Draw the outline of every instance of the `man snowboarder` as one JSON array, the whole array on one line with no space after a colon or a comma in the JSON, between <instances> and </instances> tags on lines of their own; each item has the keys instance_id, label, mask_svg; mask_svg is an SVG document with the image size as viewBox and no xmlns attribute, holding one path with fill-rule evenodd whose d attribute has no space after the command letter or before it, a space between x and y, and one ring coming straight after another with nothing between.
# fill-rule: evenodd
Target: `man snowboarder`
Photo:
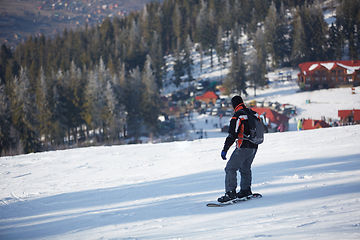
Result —
<instances>
[{"instance_id":1,"label":"man snowboarder","mask_svg":"<svg viewBox=\"0 0 360 240\"><path fill-rule=\"evenodd\" d=\"M223 203L238 198L242 198L252 194L251 187L252 176L251 165L258 149L258 145L252 143L244 138L244 135L250 135L250 127L247 119L247 115L241 115L237 116L236 112L243 109L245 112L250 113L249 109L245 105L241 97L236 95L232 99L232 105L235 110L235 113L230 122L228 133L229 133L225 141L224 147L221 153L222 160L226 160L226 156L227 152L233 143L236 141L236 147L227 163L225 170L225 195L219 198L218 201ZM241 189L240 192L236 193L237 183L237 171L239 170L241 177L240 185ZM259 118L258 114L255 115Z\"/></svg>"}]
</instances>

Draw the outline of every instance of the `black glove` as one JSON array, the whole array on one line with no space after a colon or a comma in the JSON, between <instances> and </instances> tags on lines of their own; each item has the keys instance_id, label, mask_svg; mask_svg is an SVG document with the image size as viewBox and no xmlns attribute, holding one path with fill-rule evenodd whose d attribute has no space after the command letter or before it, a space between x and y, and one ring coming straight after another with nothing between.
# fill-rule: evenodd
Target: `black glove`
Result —
<instances>
[{"instance_id":1,"label":"black glove","mask_svg":"<svg viewBox=\"0 0 360 240\"><path fill-rule=\"evenodd\" d=\"M221 156L223 160L226 160L226 156L227 152L223 150L221 153Z\"/></svg>"}]
</instances>

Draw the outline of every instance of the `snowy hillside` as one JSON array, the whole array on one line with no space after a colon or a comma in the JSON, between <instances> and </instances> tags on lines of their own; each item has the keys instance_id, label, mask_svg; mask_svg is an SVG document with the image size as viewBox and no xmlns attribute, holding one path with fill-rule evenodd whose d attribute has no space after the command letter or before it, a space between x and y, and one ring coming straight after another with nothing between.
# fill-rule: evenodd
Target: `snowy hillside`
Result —
<instances>
[{"instance_id":1,"label":"snowy hillside","mask_svg":"<svg viewBox=\"0 0 360 240\"><path fill-rule=\"evenodd\" d=\"M297 93L299 88L295 82L297 71L282 69L284 73L291 72L292 81L277 81L279 72L269 73L270 84L268 88L258 89L255 97L250 89L245 100L269 101L297 105L298 115L290 120L290 132L266 134L265 143L260 146L253 165L253 190L263 194L263 198L249 201L224 208L207 208L206 203L214 201L224 193L224 169L226 162L220 159L220 152L227 134L220 131L220 125L227 124L230 118L193 114L192 122L194 129L185 118L192 139L197 139L201 129L206 139L191 141L155 144L127 145L108 147L96 147L57 151L0 158L0 239L262 239L266 238L281 239L360 239L360 205L359 201L360 185L360 125L295 132L295 118L308 118L319 119L323 116L337 119L337 110L360 108L360 87L355 88L356 95L348 88ZM216 77L219 72L207 68L208 78Z\"/></svg>"},{"instance_id":2,"label":"snowy hillside","mask_svg":"<svg viewBox=\"0 0 360 240\"><path fill-rule=\"evenodd\" d=\"M266 239L360 239L360 233L360 193L360 126L341 127L306 131L267 134L265 141L260 147L253 165L253 190L263 194L263 198L249 201L223 208L209 208L205 206L207 202L215 200L223 194L225 160L221 160L220 153L224 141L223 137L184 142L85 148L0 158L1 173L0 178L0 239Z\"/></svg>"},{"instance_id":3,"label":"snowy hillside","mask_svg":"<svg viewBox=\"0 0 360 240\"><path fill-rule=\"evenodd\" d=\"M298 93L299 88L296 82L297 69L282 69L267 74L270 81L269 87L256 90L256 97L250 88L246 100L268 101L297 106L298 115L289 120L290 132L266 134L264 143L260 146L253 165L253 191L263 193L263 198L221 208L207 208L206 203L214 201L224 193L224 169L226 162L221 159L220 154L227 134L220 131L220 126L228 123L229 116L222 118L194 113L191 122L184 120L192 140L199 139L201 130L207 137L200 140L154 144L125 145L108 147L92 147L0 158L0 239L195 239L325 239L360 239L360 125L303 131L295 131L296 118L308 118L319 119L323 117L337 119L338 110L360 108L360 87L355 88L356 95L348 88L324 90ZM227 74L230 62L221 70L214 54L214 67L210 68L210 56L203 56L202 72L200 69L200 55L193 51L194 68L193 77L197 79L219 80ZM164 95L185 87L191 83L185 83L176 89L170 82L173 72L172 59L168 57L168 80L165 84ZM291 81L277 81L280 73L291 75ZM250 45L245 54L249 55Z\"/></svg>"}]
</instances>

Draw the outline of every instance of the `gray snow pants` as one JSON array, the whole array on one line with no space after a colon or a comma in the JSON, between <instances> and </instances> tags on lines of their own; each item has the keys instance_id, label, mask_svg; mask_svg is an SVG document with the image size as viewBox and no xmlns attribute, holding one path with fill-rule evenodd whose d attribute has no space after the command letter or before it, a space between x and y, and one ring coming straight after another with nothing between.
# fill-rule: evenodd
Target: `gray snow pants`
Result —
<instances>
[{"instance_id":1,"label":"gray snow pants","mask_svg":"<svg viewBox=\"0 0 360 240\"><path fill-rule=\"evenodd\" d=\"M251 186L252 176L251 167L252 163L258 149L250 148L236 148L229 159L225 168L225 174L226 172L225 181L225 188L226 192L231 191L237 188L237 170L239 170L241 177L240 185L241 189L247 189Z\"/></svg>"}]
</instances>

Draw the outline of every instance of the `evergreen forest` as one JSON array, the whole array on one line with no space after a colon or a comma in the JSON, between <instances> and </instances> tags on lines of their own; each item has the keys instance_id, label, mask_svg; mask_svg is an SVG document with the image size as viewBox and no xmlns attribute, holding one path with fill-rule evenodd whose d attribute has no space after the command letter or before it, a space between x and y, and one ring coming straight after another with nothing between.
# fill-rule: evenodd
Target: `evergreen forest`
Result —
<instances>
[{"instance_id":1,"label":"evergreen forest","mask_svg":"<svg viewBox=\"0 0 360 240\"><path fill-rule=\"evenodd\" d=\"M5 44L1 44L0 55L0 152L1 156L43 151L64 148L74 145L119 144L125 136L139 139L141 126L146 127L151 134L156 135L160 133L158 117L161 112L161 93L167 73L165 56L171 54L175 58L173 82L177 86L183 81L193 81L191 50L195 43L199 52L221 60L229 55L232 63L223 85L229 91L247 95L246 85L250 83L255 86L262 86L266 84L265 75L269 70L281 67L296 67L300 62L348 59L359 59L360 49L360 0L336 0L332 1L308 0L166 0L161 2L154 1L146 5L141 11L129 13L126 17L106 19L96 26L85 26L76 30L65 29L53 39L45 36L31 36L24 42L11 49ZM244 35L248 35L248 44L254 47L250 60L245 61L243 44L239 40ZM336 18L333 24L328 25L323 16L327 8L336 8Z\"/></svg>"}]
</instances>

